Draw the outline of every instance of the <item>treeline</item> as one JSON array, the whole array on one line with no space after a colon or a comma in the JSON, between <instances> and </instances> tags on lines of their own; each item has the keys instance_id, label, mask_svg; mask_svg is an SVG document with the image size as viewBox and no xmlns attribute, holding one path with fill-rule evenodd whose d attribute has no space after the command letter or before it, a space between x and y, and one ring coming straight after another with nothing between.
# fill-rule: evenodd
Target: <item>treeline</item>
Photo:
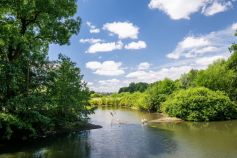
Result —
<instances>
[{"instance_id":1,"label":"treeline","mask_svg":"<svg viewBox=\"0 0 237 158\"><path fill-rule=\"evenodd\" d=\"M124 87L120 88L118 93L129 92L130 93L139 92L143 92L148 88L149 84L148 83L140 82L138 83L130 83L128 87Z\"/></svg>"},{"instance_id":2,"label":"treeline","mask_svg":"<svg viewBox=\"0 0 237 158\"><path fill-rule=\"evenodd\" d=\"M69 44L69 38L74 34L79 33L80 23L80 18L72 18L76 12L77 6L75 1L40 1L36 0L26 1L10 1L0 1L0 140L19 139L24 139L35 138L50 135L56 132L69 130L81 126L86 122L88 114L93 112L87 108L89 97L89 91L85 84L82 80L82 76L78 67L65 56L60 55L57 61L49 61L47 57L49 45L53 43L61 45Z\"/></svg>"},{"instance_id":3,"label":"treeline","mask_svg":"<svg viewBox=\"0 0 237 158\"><path fill-rule=\"evenodd\" d=\"M127 93L129 92L94 98L89 102L93 105L121 106L153 112L162 112L174 117L176 117L190 121L204 121L225 120L237 118L237 48L234 44L230 49L232 53L231 57L226 61L222 59L216 61L205 70L192 70L188 73L181 76L180 79L174 81L169 79L165 79L161 81L158 81L148 86L148 88L143 92Z\"/></svg>"}]
</instances>

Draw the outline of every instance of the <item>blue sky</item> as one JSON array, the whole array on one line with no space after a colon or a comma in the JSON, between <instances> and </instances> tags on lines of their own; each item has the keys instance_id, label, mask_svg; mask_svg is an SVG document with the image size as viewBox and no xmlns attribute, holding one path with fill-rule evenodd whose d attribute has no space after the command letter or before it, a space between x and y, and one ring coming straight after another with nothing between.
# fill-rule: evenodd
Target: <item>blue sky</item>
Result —
<instances>
[{"instance_id":1,"label":"blue sky","mask_svg":"<svg viewBox=\"0 0 237 158\"><path fill-rule=\"evenodd\" d=\"M131 82L147 82L149 83L166 78L177 79L182 74L187 72L191 69L204 69L216 59L229 57L228 46L237 40L233 35L237 27L237 2L234 0L78 0L78 11L76 15L82 18L81 30L79 34L71 38L71 44L67 46L50 45L49 54L50 59L57 59L58 54L62 53L70 57L80 67L85 80L90 88L96 91L103 92L116 92L121 86L126 86Z\"/></svg>"}]
</instances>

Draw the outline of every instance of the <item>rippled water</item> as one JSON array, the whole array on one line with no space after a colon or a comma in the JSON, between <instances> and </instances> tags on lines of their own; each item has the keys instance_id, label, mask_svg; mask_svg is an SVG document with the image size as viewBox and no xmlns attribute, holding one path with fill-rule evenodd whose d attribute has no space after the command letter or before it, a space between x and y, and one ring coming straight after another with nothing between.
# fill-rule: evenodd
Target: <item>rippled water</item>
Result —
<instances>
[{"instance_id":1,"label":"rippled water","mask_svg":"<svg viewBox=\"0 0 237 158\"><path fill-rule=\"evenodd\" d=\"M160 114L155 114L143 113L126 109L106 109L98 109L92 117L91 121L92 123L102 125L104 128L94 130L70 134L71 135L56 138L52 138L46 141L38 142L28 146L14 146L0 149L0 158L28 158L32 157L37 158L76 158L80 157L103 158L172 158L214 158L237 158L237 121L216 122L208 123L192 123L188 122L176 123L161 123L163 124L154 123L150 125L141 126L141 119L146 118L147 120L151 120L159 118Z\"/></svg>"}]
</instances>

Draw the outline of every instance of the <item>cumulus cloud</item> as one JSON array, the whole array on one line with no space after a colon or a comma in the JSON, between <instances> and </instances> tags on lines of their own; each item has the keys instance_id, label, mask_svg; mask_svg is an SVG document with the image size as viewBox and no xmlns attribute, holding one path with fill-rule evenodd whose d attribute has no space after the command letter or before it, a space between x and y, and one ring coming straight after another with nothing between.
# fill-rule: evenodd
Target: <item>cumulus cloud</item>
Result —
<instances>
[{"instance_id":1,"label":"cumulus cloud","mask_svg":"<svg viewBox=\"0 0 237 158\"><path fill-rule=\"evenodd\" d=\"M107 76L117 76L121 75L125 73L122 67L121 68L122 64L121 62L109 61L101 62L103 63L96 61L91 61L86 63L86 68L91 69L93 72L94 73L98 75Z\"/></svg>"},{"instance_id":2,"label":"cumulus cloud","mask_svg":"<svg viewBox=\"0 0 237 158\"><path fill-rule=\"evenodd\" d=\"M158 9L166 13L170 18L175 20L186 19L190 19L190 15L196 12L200 12L205 15L208 16L210 16L227 10L231 8L232 6L232 1L230 0L224 0L226 1L220 0L150 0L149 7L151 9Z\"/></svg>"},{"instance_id":3,"label":"cumulus cloud","mask_svg":"<svg viewBox=\"0 0 237 158\"><path fill-rule=\"evenodd\" d=\"M126 39L128 38L133 39L137 39L138 37L139 32L139 28L132 23L128 22L114 22L112 23L108 23L104 24L103 29L108 31L114 34L118 35L119 39Z\"/></svg>"},{"instance_id":4,"label":"cumulus cloud","mask_svg":"<svg viewBox=\"0 0 237 158\"><path fill-rule=\"evenodd\" d=\"M147 47L147 45L145 41L139 41L137 42L132 42L126 45L125 44L125 49L132 50L134 50L143 49Z\"/></svg>"},{"instance_id":5,"label":"cumulus cloud","mask_svg":"<svg viewBox=\"0 0 237 158\"><path fill-rule=\"evenodd\" d=\"M111 52L109 51L119 50L123 49L123 43L120 41L116 42L104 43L95 43L90 46L86 52L89 53L105 52Z\"/></svg>"},{"instance_id":6,"label":"cumulus cloud","mask_svg":"<svg viewBox=\"0 0 237 158\"><path fill-rule=\"evenodd\" d=\"M93 23L89 22L86 22L87 27L88 26L90 30L89 29L90 33L97 34L95 33L100 33L100 29L99 28L95 28L97 27L91 24Z\"/></svg>"},{"instance_id":7,"label":"cumulus cloud","mask_svg":"<svg viewBox=\"0 0 237 158\"><path fill-rule=\"evenodd\" d=\"M227 27L226 29L214 32L204 35L199 35L195 36L195 35L185 37L183 40L178 43L174 51L173 51L167 55L168 58L173 59L187 58L192 58L204 56L210 53L218 54L223 53L227 51L229 46L235 41L234 32L234 28L237 27L236 23L231 26Z\"/></svg>"},{"instance_id":8,"label":"cumulus cloud","mask_svg":"<svg viewBox=\"0 0 237 158\"><path fill-rule=\"evenodd\" d=\"M150 64L147 62L143 62L138 65L138 70L145 70L150 68Z\"/></svg>"},{"instance_id":9,"label":"cumulus cloud","mask_svg":"<svg viewBox=\"0 0 237 158\"><path fill-rule=\"evenodd\" d=\"M104 41L100 39L91 38L87 38L89 39L79 39L81 40L78 42L82 43L87 43L92 44L102 42Z\"/></svg>"}]
</instances>

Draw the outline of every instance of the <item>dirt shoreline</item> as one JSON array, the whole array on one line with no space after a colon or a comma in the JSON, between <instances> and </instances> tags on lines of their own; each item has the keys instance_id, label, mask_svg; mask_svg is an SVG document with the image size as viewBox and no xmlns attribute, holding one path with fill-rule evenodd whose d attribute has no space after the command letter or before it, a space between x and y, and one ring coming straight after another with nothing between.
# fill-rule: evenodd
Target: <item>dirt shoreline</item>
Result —
<instances>
[{"instance_id":1,"label":"dirt shoreline","mask_svg":"<svg viewBox=\"0 0 237 158\"><path fill-rule=\"evenodd\" d=\"M164 114L160 114L163 116L161 118L153 120L148 121L148 123L173 123L182 122L185 121L179 118L174 117L170 117Z\"/></svg>"}]
</instances>

